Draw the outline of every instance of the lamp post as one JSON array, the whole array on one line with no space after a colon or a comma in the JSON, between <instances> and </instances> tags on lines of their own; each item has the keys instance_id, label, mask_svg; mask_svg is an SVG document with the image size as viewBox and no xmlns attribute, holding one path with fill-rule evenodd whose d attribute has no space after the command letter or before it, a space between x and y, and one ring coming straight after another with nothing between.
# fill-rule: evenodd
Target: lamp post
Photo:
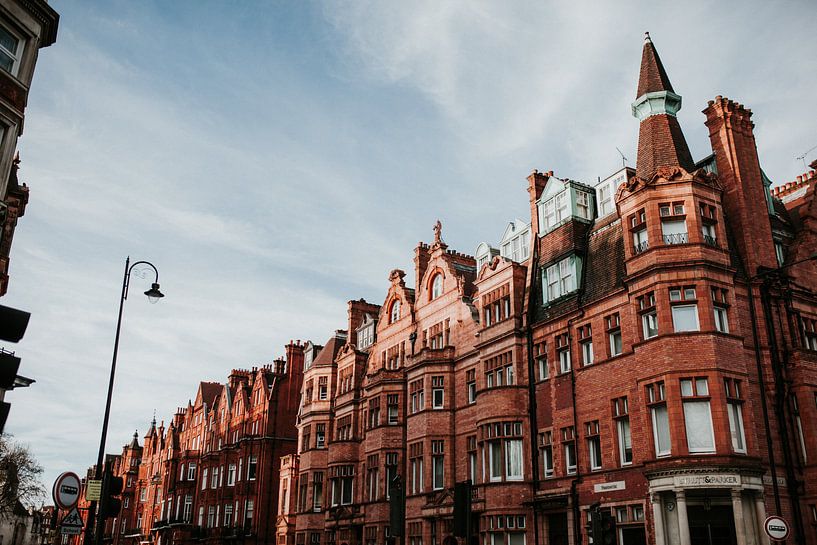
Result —
<instances>
[{"instance_id":1,"label":"lamp post","mask_svg":"<svg viewBox=\"0 0 817 545\"><path fill-rule=\"evenodd\" d=\"M127 299L131 273L136 265L147 265L153 270L155 277L150 289L144 292L149 299L151 303L155 303L165 295L161 293L158 278L158 271L154 265L147 261L137 261L131 265L129 256L126 260L116 330L107 394L106 404L97 461L95 469L95 479L99 481L102 477L104 455L110 412L121 327L122 321L124 301ZM87 525L85 530L84 545L91 545L91 530L94 526L94 520L96 512L97 502L93 501L89 504ZM104 527L104 518L98 517L93 539L94 544L99 545L102 539L101 533Z\"/></svg>"}]
</instances>

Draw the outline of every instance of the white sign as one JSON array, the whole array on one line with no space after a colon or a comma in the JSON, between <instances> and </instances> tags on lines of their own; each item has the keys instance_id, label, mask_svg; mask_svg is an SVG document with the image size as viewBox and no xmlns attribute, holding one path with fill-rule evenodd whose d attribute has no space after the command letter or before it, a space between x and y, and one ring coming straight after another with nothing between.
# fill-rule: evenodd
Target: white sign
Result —
<instances>
[{"instance_id":1,"label":"white sign","mask_svg":"<svg viewBox=\"0 0 817 545\"><path fill-rule=\"evenodd\" d=\"M740 476L736 474L706 474L702 475L688 475L675 477L675 485L679 487L712 487L733 486L741 484Z\"/></svg>"},{"instance_id":2,"label":"white sign","mask_svg":"<svg viewBox=\"0 0 817 545\"><path fill-rule=\"evenodd\" d=\"M594 485L594 492L598 493L603 492L619 490L623 490L626 489L626 485L625 481L615 481L613 482L599 483Z\"/></svg>"},{"instance_id":3,"label":"white sign","mask_svg":"<svg viewBox=\"0 0 817 545\"><path fill-rule=\"evenodd\" d=\"M81 484L79 477L74 472L64 472L55 481L52 491L52 496L55 503L58 508L67 510L75 506L79 500Z\"/></svg>"},{"instance_id":4,"label":"white sign","mask_svg":"<svg viewBox=\"0 0 817 545\"><path fill-rule=\"evenodd\" d=\"M765 520L764 529L769 538L776 541L781 541L787 539L789 532L789 527L786 521L782 517L776 516L770 516Z\"/></svg>"},{"instance_id":5,"label":"white sign","mask_svg":"<svg viewBox=\"0 0 817 545\"><path fill-rule=\"evenodd\" d=\"M62 535L80 535L82 531L84 524L83 520L77 508L75 506L62 520L60 524L60 530Z\"/></svg>"}]
</instances>

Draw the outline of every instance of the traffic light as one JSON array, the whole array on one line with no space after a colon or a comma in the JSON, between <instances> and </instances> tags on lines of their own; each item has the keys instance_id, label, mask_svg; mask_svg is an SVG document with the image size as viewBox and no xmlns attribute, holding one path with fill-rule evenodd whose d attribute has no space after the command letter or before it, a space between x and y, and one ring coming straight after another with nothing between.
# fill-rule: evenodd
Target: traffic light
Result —
<instances>
[{"instance_id":1,"label":"traffic light","mask_svg":"<svg viewBox=\"0 0 817 545\"><path fill-rule=\"evenodd\" d=\"M102 491L99 504L100 508L100 519L113 518L118 516L121 509L121 499L118 497L123 493L124 482L122 477L114 476L109 466L106 470L103 479Z\"/></svg>"},{"instance_id":2,"label":"traffic light","mask_svg":"<svg viewBox=\"0 0 817 545\"><path fill-rule=\"evenodd\" d=\"M0 305L0 340L16 343L21 340L27 328L31 313ZM20 358L0 347L0 390L4 391L27 386L31 384L33 380L18 376L17 372L20 365ZM10 403L0 401L0 434L3 430L10 410Z\"/></svg>"},{"instance_id":3,"label":"traffic light","mask_svg":"<svg viewBox=\"0 0 817 545\"><path fill-rule=\"evenodd\" d=\"M398 473L389 484L390 520L390 536L398 537L402 537L405 524L405 493L400 475Z\"/></svg>"},{"instance_id":4,"label":"traffic light","mask_svg":"<svg viewBox=\"0 0 817 545\"><path fill-rule=\"evenodd\" d=\"M591 529L593 541L593 545L616 545L617 541L616 520L609 510L603 510L596 508L592 513Z\"/></svg>"},{"instance_id":5,"label":"traffic light","mask_svg":"<svg viewBox=\"0 0 817 545\"><path fill-rule=\"evenodd\" d=\"M455 483L454 494L453 521L453 536L465 538L468 544L471 528L472 494L472 484L470 480Z\"/></svg>"}]
</instances>

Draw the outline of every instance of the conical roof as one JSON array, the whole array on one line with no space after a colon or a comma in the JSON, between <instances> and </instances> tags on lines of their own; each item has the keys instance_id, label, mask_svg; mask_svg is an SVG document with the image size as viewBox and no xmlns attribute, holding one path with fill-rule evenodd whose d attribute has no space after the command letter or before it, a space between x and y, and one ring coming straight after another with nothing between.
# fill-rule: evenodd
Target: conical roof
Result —
<instances>
[{"instance_id":1,"label":"conical roof","mask_svg":"<svg viewBox=\"0 0 817 545\"><path fill-rule=\"evenodd\" d=\"M650 92L663 91L669 91L674 92L667 74L651 39L647 31L645 38L642 54L640 73L636 98Z\"/></svg>"}]
</instances>

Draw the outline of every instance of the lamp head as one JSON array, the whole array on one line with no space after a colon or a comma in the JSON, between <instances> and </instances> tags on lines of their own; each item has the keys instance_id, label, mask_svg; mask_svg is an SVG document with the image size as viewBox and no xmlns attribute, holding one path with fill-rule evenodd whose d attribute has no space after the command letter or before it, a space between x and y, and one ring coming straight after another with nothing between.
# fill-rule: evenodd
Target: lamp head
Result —
<instances>
[{"instance_id":1,"label":"lamp head","mask_svg":"<svg viewBox=\"0 0 817 545\"><path fill-rule=\"evenodd\" d=\"M154 304L159 301L160 298L164 297L164 294L160 292L160 287L159 283L153 283L150 289L143 293L149 298L150 303Z\"/></svg>"}]
</instances>

